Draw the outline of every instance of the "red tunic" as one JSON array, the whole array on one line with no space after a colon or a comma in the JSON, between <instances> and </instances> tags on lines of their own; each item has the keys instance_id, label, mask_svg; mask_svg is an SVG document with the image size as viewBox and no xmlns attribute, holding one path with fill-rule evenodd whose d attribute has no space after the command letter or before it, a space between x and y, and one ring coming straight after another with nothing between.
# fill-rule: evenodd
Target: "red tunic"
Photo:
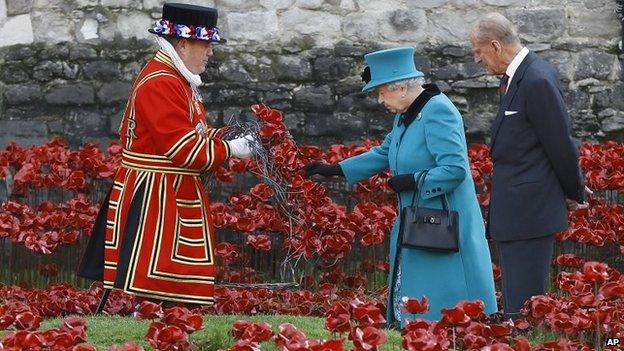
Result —
<instances>
[{"instance_id":1,"label":"red tunic","mask_svg":"<svg viewBox=\"0 0 624 351\"><path fill-rule=\"evenodd\" d=\"M209 212L209 199L200 179L200 174L215 169L230 157L230 149L228 143L219 139L219 130L206 127L206 115L202 102L194 96L190 85L176 70L170 58L161 51L144 67L134 84L120 127L120 140L124 146L122 164L115 177L114 184L108 199L106 216L103 277L104 287L120 289L134 295L172 301L201 304L211 304L213 300L215 268L214 255L215 235Z\"/></svg>"}]
</instances>

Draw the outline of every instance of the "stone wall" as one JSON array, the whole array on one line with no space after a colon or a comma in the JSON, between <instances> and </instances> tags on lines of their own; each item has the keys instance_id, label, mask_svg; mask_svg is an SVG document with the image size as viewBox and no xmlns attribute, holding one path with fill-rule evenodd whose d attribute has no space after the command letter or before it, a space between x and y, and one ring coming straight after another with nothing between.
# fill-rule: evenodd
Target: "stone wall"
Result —
<instances>
[{"instance_id":1,"label":"stone wall","mask_svg":"<svg viewBox=\"0 0 624 351\"><path fill-rule=\"evenodd\" d=\"M360 92L361 84L359 74L363 66L362 54L372 50L401 45L416 46L416 65L445 91L462 111L469 140L484 141L497 106L497 80L474 63L468 40L469 31L479 15L498 10L516 23L525 43L554 65L559 72L568 102L576 136L586 141L624 136L624 84L622 80L621 27L614 12L616 0L205 0L192 2L220 8L219 24L229 44L216 47L215 56L203 78L206 83L202 90L212 123L222 124L232 116L247 113L249 104L261 102L283 109L292 133L298 141L325 145L332 142L353 142L366 137L382 138L390 126L390 115L377 105L374 96ZM52 136L63 136L73 143L114 140L133 78L155 50L153 38L146 30L159 15L162 0L0 0L0 147L12 140L24 143L40 142Z\"/></svg>"}]
</instances>

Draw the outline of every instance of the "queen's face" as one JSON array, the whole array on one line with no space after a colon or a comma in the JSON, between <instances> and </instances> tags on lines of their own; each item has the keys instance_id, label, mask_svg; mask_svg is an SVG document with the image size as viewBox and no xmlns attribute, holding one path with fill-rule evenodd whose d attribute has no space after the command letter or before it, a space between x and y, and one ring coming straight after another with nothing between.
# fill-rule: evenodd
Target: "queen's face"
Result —
<instances>
[{"instance_id":1,"label":"queen's face","mask_svg":"<svg viewBox=\"0 0 624 351\"><path fill-rule=\"evenodd\" d=\"M393 87L392 88L387 84L383 84L383 85L376 87L375 90L378 95L378 102L381 104L392 113L403 113L409 107L409 103L406 98L407 89L405 86Z\"/></svg>"}]
</instances>

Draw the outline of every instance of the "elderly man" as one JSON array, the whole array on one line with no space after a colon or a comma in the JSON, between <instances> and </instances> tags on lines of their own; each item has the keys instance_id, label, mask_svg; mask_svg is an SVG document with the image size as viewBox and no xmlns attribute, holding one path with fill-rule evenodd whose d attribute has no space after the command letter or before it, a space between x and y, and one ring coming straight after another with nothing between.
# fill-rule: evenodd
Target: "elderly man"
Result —
<instances>
[{"instance_id":1,"label":"elderly man","mask_svg":"<svg viewBox=\"0 0 624 351\"><path fill-rule=\"evenodd\" d=\"M494 167L489 212L488 228L491 238L496 241L502 272L502 288L505 318L517 317L525 301L532 296L544 294L553 252L554 233L567 229L567 206L575 208L584 203L584 183L578 163L578 152L570 136L570 122L557 76L551 66L522 45L513 24L500 14L492 13L479 19L471 34L475 62L483 64L491 74L502 76L500 86L500 103L498 112L491 129L491 151Z\"/></svg>"},{"instance_id":2,"label":"elderly man","mask_svg":"<svg viewBox=\"0 0 624 351\"><path fill-rule=\"evenodd\" d=\"M209 200L199 177L202 173L215 169L231 156L243 158L251 157L248 137L226 141L220 138L220 131L206 125L206 113L197 87L202 83L199 74L203 72L212 54L212 43L225 43L216 26L217 10L205 7L179 4L164 4L162 17L149 31L155 35L161 49L143 68L133 86L119 130L123 150L121 166L116 174L113 185L98 215L88 247L78 272L80 276L102 281L107 292L117 289L136 296L167 301L195 304L211 304L213 300L215 265L213 248L215 244L214 229L210 216ZM103 307L106 296L98 309Z\"/></svg>"}]
</instances>

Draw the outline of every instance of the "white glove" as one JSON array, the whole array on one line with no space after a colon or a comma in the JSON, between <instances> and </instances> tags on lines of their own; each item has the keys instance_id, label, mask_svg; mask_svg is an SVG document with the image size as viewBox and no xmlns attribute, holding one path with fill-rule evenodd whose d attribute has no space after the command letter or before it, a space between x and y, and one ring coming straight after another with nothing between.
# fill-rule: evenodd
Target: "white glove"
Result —
<instances>
[{"instance_id":1,"label":"white glove","mask_svg":"<svg viewBox=\"0 0 624 351\"><path fill-rule=\"evenodd\" d=\"M254 140L253 136L247 134L246 136L228 141L230 147L231 155L235 157L243 159L249 159L252 155L251 144Z\"/></svg>"}]
</instances>

